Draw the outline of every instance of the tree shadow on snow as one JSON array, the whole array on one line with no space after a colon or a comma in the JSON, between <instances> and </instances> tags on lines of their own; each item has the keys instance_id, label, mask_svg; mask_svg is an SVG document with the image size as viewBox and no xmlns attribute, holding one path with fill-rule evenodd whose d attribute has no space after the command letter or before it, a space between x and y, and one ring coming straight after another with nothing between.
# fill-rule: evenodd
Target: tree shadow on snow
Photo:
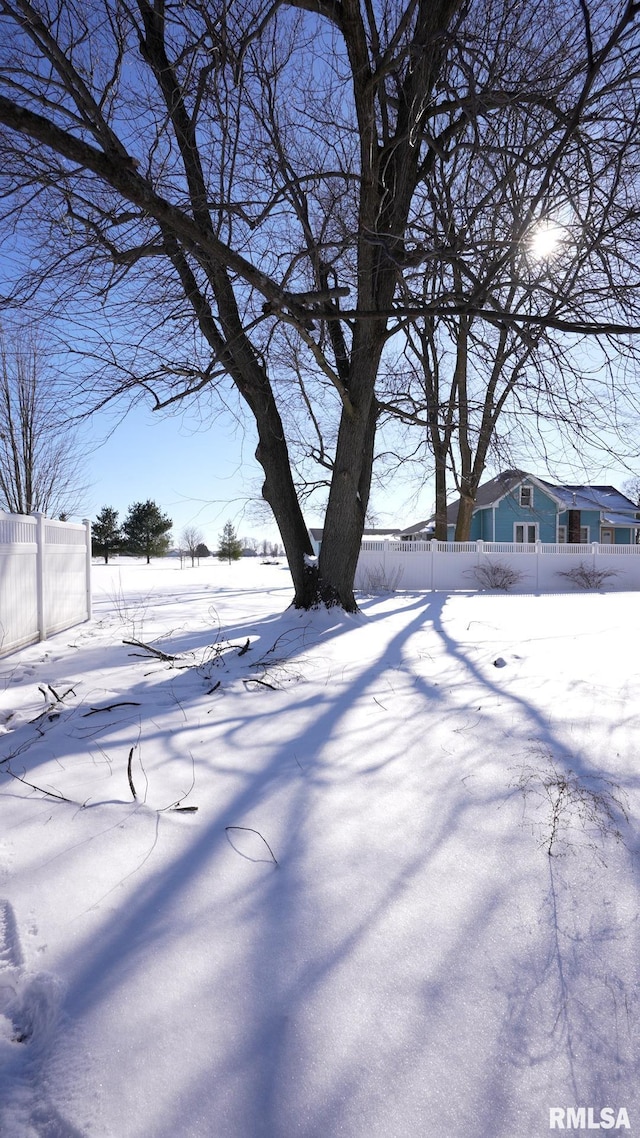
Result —
<instances>
[{"instance_id":1,"label":"tree shadow on snow","mask_svg":"<svg viewBox=\"0 0 640 1138\"><path fill-rule=\"evenodd\" d=\"M628 916L617 912L607 872L595 879L581 861L549 875L550 861L521 826L519 804L509 794L502 751L517 755L533 737L562 763L575 765L542 710L454 638L446 622L447 595L393 598L364 618L329 613L316 620L289 613L236 622L223 632L229 640L252 640L250 669L237 653L205 674L153 664L154 676L139 678L126 692L141 705L134 713L82 735L79 713L65 723L71 752L122 747L138 724L148 781L165 779L166 801L185 780L186 755L193 753L199 814L189 819L156 814L153 851L141 872L113 891L95 930L73 943L65 968L72 977L65 1006L72 1020L87 1024L103 1007L130 1000L138 1008L116 1045L128 1048L135 1067L149 1037L168 1034L146 1115L136 1112L136 1086L124 1091L132 1110L129 1138L233 1134L235 1138L378 1138L444 1132L460 1137L528 1138L548 1127L548 1108L577 1095L607 1096L632 1094L635 1010L629 974L636 945L635 891L626 862L618 868ZM448 669L448 688L416 662L415 639L426 633L441 645ZM275 859L248 856L228 841L228 826L253 828L269 844ZM24 753L25 768L35 772L55 743L53 728L45 746ZM285 671L272 691L267 685L278 669L257 664L273 648ZM339 668L331 656L332 643L346 636L354 648ZM188 631L161 639L165 652L186 652ZM326 658L326 683L305 685L305 672ZM177 1078L171 1069L181 1039L190 1056ZM376 644L375 630L402 616L397 632ZM507 704L514 727L508 742L498 730ZM286 673L298 665L293 709ZM180 710L169 739L161 716ZM116 777L126 799L124 762ZM220 690L206 692L219 673ZM265 683L251 685L251 668Z\"/></svg>"}]
</instances>

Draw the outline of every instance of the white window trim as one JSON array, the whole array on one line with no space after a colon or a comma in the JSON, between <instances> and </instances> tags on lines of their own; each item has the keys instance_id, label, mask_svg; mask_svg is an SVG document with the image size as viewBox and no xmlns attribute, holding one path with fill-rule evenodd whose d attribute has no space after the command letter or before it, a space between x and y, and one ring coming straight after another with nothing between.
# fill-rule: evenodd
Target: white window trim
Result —
<instances>
[{"instance_id":1,"label":"white window trim","mask_svg":"<svg viewBox=\"0 0 640 1138\"><path fill-rule=\"evenodd\" d=\"M519 487L519 503L522 508L533 508L534 502L534 492L533 487L529 484L524 484ZM523 491L527 491L529 495L529 502L523 502Z\"/></svg>"},{"instance_id":2,"label":"white window trim","mask_svg":"<svg viewBox=\"0 0 640 1138\"><path fill-rule=\"evenodd\" d=\"M521 522L513 522L513 544L532 544L539 540L539 523ZM518 527L523 527L523 537L525 530L534 529L535 536L531 542L528 538L522 542L518 542L516 534Z\"/></svg>"},{"instance_id":3,"label":"white window trim","mask_svg":"<svg viewBox=\"0 0 640 1138\"><path fill-rule=\"evenodd\" d=\"M580 526L580 544L590 544L590 526ZM558 525L558 544L567 544L567 532L568 528L567 525ZM586 535L583 538L583 533Z\"/></svg>"}]
</instances>

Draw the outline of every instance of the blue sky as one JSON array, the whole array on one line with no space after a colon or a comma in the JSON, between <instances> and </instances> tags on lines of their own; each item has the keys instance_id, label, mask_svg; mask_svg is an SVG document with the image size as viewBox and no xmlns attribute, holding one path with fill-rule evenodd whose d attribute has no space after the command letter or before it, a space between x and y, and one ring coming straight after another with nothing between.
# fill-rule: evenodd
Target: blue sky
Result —
<instances>
[{"instance_id":1,"label":"blue sky","mask_svg":"<svg viewBox=\"0 0 640 1138\"><path fill-rule=\"evenodd\" d=\"M195 429L179 416L161 418L139 405L117 419L110 416L96 416L88 433L89 451L85 462L87 491L84 497L85 513L92 519L104 505L115 507L123 519L131 503L153 499L173 521L176 540L185 526L195 526L201 530L206 543L214 547L226 521L231 520L239 534L278 540L277 531L269 516L255 501L260 495L260 470L253 457L254 444L248 424L243 437L240 427L225 426L219 421L208 429Z\"/></svg>"},{"instance_id":2,"label":"blue sky","mask_svg":"<svg viewBox=\"0 0 640 1138\"><path fill-rule=\"evenodd\" d=\"M131 503L151 499L174 521L173 537L177 540L185 526L197 526L207 545L214 548L225 522L231 519L238 535L278 541L280 537L267 505L260 500L261 470L254 457L256 438L249 418L243 427L232 421L219 419L207 428L179 415L161 417L139 405L117 416L109 413L95 416L90 429L84 433L89 442L85 466L87 487L82 515L93 519L104 505L117 509L122 521ZM392 488L375 491L372 497L376 525L388 526L410 522L428 516L432 509L433 492L430 472L425 470L426 482L422 487L394 479ZM310 508L304 512L308 525L322 525L321 510Z\"/></svg>"}]
</instances>

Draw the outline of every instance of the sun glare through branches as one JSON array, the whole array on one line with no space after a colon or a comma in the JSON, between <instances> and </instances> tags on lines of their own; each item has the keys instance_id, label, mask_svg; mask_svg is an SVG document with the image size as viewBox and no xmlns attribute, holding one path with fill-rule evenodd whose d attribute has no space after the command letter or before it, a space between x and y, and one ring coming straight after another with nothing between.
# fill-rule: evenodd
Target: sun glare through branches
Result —
<instances>
[{"instance_id":1,"label":"sun glare through branches","mask_svg":"<svg viewBox=\"0 0 640 1138\"><path fill-rule=\"evenodd\" d=\"M562 228L556 223L549 221L544 221L537 225L531 237L530 244L530 250L535 260L542 260L552 257L558 252L563 236Z\"/></svg>"}]
</instances>

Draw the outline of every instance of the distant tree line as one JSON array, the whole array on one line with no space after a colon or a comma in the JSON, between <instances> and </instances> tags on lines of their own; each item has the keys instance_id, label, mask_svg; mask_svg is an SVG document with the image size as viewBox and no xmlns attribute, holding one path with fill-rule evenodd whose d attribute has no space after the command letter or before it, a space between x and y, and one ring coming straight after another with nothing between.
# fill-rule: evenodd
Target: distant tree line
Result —
<instances>
[{"instance_id":1,"label":"distant tree line","mask_svg":"<svg viewBox=\"0 0 640 1138\"><path fill-rule=\"evenodd\" d=\"M238 537L231 522L227 522L220 537L216 555L220 560L236 560L243 556L260 556L264 558L275 558L284 555L282 545L264 538L260 539L253 537Z\"/></svg>"},{"instance_id":2,"label":"distant tree line","mask_svg":"<svg viewBox=\"0 0 640 1138\"><path fill-rule=\"evenodd\" d=\"M233 562L245 556L277 557L282 555L282 547L277 543L272 542L267 539L249 538L238 536L232 522L227 520L218 539L218 543L213 555L222 561ZM212 552L204 542L202 532L194 527L186 527L182 532L179 552L182 559L190 558L192 567L201 558L212 556Z\"/></svg>"},{"instance_id":3,"label":"distant tree line","mask_svg":"<svg viewBox=\"0 0 640 1138\"><path fill-rule=\"evenodd\" d=\"M148 564L152 557L164 557L170 550L172 520L162 512L155 502L149 500L132 504L123 522L119 523L117 510L108 506L103 507L92 525L92 541L93 555L104 558L105 565L115 555L145 556ZM282 546L265 539L238 537L233 525L229 520L225 525L219 537L215 555L219 560L234 561L247 554L266 557L277 557L282 555ZM192 567L200 559L212 556L212 552L205 544L201 530L189 525L181 533L178 551L182 560L190 558Z\"/></svg>"}]
</instances>

